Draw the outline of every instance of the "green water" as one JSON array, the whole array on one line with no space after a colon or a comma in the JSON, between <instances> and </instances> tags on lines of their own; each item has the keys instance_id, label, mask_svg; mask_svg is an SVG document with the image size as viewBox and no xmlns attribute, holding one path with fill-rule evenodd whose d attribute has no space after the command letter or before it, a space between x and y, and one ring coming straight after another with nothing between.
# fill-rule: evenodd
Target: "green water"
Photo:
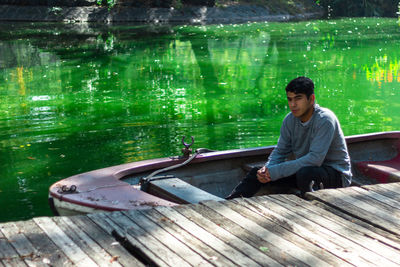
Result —
<instances>
[{"instance_id":1,"label":"green water","mask_svg":"<svg viewBox=\"0 0 400 267\"><path fill-rule=\"evenodd\" d=\"M0 24L0 221L20 220L51 214L47 202L48 187L59 179L90 170L137 160L180 154L180 140L182 135L195 136L195 147L205 147L218 150L271 145L277 141L281 121L288 111L283 87L294 77L305 75L315 80L317 99L320 105L330 108L337 114L346 135L360 134L378 131L400 130L400 28L395 19L345 19L340 20L287 23L259 23L235 25L186 26L124 26L97 27L85 25L31 24Z\"/></svg>"}]
</instances>

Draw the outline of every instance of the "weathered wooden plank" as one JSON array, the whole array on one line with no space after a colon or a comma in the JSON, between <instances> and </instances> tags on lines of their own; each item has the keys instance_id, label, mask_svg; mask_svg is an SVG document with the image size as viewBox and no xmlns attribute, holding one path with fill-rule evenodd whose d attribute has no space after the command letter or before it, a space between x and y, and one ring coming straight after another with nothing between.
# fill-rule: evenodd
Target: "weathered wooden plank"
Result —
<instances>
[{"instance_id":1,"label":"weathered wooden plank","mask_svg":"<svg viewBox=\"0 0 400 267\"><path fill-rule=\"evenodd\" d=\"M203 242L225 256L233 261L236 265L243 266L259 266L258 264L239 251L233 248L211 234L176 211L169 208L163 207L157 207L155 209L181 227L190 233L194 235Z\"/></svg>"},{"instance_id":2,"label":"weathered wooden plank","mask_svg":"<svg viewBox=\"0 0 400 267\"><path fill-rule=\"evenodd\" d=\"M3 224L0 228L0 259L9 258L19 258L19 254L18 253L11 244L12 240L11 241L11 242L6 238L2 232L2 230Z\"/></svg>"},{"instance_id":3,"label":"weathered wooden plank","mask_svg":"<svg viewBox=\"0 0 400 267\"><path fill-rule=\"evenodd\" d=\"M270 266L272 265L277 266L282 266L281 264L267 255L262 252L258 247L256 248L248 244L235 235L234 235L228 231L199 214L188 206L178 206L173 208L175 210L204 229L208 232L212 234L216 237L237 250L242 252L242 253L256 262L261 265L265 265Z\"/></svg>"},{"instance_id":4,"label":"weathered wooden plank","mask_svg":"<svg viewBox=\"0 0 400 267\"><path fill-rule=\"evenodd\" d=\"M350 214L354 217L362 220L369 223L374 226L385 230L395 234L400 234L400 229L398 225L399 222L397 221L387 213L381 211L373 206L366 205L356 199L351 197L336 189L326 189L324 190L320 190L311 193L307 193L306 196L309 199L314 199L335 207L337 209L343 212Z\"/></svg>"},{"instance_id":5,"label":"weathered wooden plank","mask_svg":"<svg viewBox=\"0 0 400 267\"><path fill-rule=\"evenodd\" d=\"M18 253L17 252L10 243L10 242L3 234L1 230L0 231L0 261L1 265L13 267L16 266L27 266L23 259L20 258Z\"/></svg>"},{"instance_id":6,"label":"weathered wooden plank","mask_svg":"<svg viewBox=\"0 0 400 267\"><path fill-rule=\"evenodd\" d=\"M304 206L311 206L307 203L297 204L300 202L293 202L291 201L283 195L277 195L269 197L269 201L272 201L293 212L300 216L300 217L310 221L327 229L339 237L332 236L336 240L353 250L354 250L363 258L371 262L387 266L387 264L396 264L400 263L400 256L399 251L386 245L385 245L363 235L359 232L352 229L352 227L344 227L336 217L334 222L332 218L328 219L323 216L323 211L317 211L304 208ZM343 238L351 242L341 241ZM382 256L385 260L381 259Z\"/></svg>"},{"instance_id":7,"label":"weathered wooden plank","mask_svg":"<svg viewBox=\"0 0 400 267\"><path fill-rule=\"evenodd\" d=\"M6 237L12 246L14 247L20 258L22 260L29 266L42 266L46 265L42 260L41 256L39 252L18 228L13 221L9 223L2 224L0 228L5 237Z\"/></svg>"},{"instance_id":8,"label":"weathered wooden plank","mask_svg":"<svg viewBox=\"0 0 400 267\"><path fill-rule=\"evenodd\" d=\"M318 201L309 203L311 202L302 199L293 195L279 195L279 200L286 199L284 200L290 201L297 205L301 206L312 214L319 215L315 217L315 221L319 223L319 217L321 216L328 220L329 220L340 226L337 230L341 233L345 235L352 235L352 232L357 232L361 236L377 241L389 247L395 252L400 252L400 237L396 236L372 226L369 224L354 218L337 210ZM269 196L272 198L277 198L274 196Z\"/></svg>"},{"instance_id":9,"label":"weathered wooden plank","mask_svg":"<svg viewBox=\"0 0 400 267\"><path fill-rule=\"evenodd\" d=\"M39 257L38 252L35 248L25 236L19 230L17 226L12 222L8 222L10 223L5 223L0 226L0 230L3 232L4 236L8 239L19 255L22 258L34 256Z\"/></svg>"},{"instance_id":10,"label":"weathered wooden plank","mask_svg":"<svg viewBox=\"0 0 400 267\"><path fill-rule=\"evenodd\" d=\"M392 184L377 184L373 185L362 186L360 187L369 191L372 191L385 196L391 199L396 201L400 201L400 189L398 189L394 188Z\"/></svg>"},{"instance_id":11,"label":"weathered wooden plank","mask_svg":"<svg viewBox=\"0 0 400 267\"><path fill-rule=\"evenodd\" d=\"M124 228L115 222L104 213L97 213L93 214L87 214L86 216L90 218L93 222L106 232L113 236L117 242L121 243L127 251L146 265L152 266L156 266L165 265L165 263L155 254L151 251L147 251L147 248L142 245L139 241L134 239L128 240L125 233L126 232Z\"/></svg>"},{"instance_id":12,"label":"weathered wooden plank","mask_svg":"<svg viewBox=\"0 0 400 267\"><path fill-rule=\"evenodd\" d=\"M223 228L233 234L237 235L245 242L254 247L263 251L267 255L284 265L289 266L300 266L305 264L293 256L289 254L283 254L281 248L268 240L266 237L262 238L256 235L248 229L243 227L227 218L219 214L213 210L204 205L190 205L191 208L219 226Z\"/></svg>"},{"instance_id":13,"label":"weathered wooden plank","mask_svg":"<svg viewBox=\"0 0 400 267\"><path fill-rule=\"evenodd\" d=\"M209 266L211 262L208 262L206 258L201 257L200 255L190 248L190 244L185 244L183 243L173 235L168 232L148 218L139 212L123 212L123 214L130 218L134 222L141 227L144 231L152 236L167 247L169 247L174 253L178 255L189 263L194 266Z\"/></svg>"},{"instance_id":14,"label":"weathered wooden plank","mask_svg":"<svg viewBox=\"0 0 400 267\"><path fill-rule=\"evenodd\" d=\"M394 247L397 248L397 244L400 239L400 235L397 235L388 231L375 226L369 223L364 220L358 218L351 215L323 202L317 200L313 200L309 202L313 205L325 210L329 213L340 217L348 221L352 224L358 229L367 229L370 231L369 234L374 233L378 236L382 236L383 240L382 242Z\"/></svg>"},{"instance_id":15,"label":"weathered wooden plank","mask_svg":"<svg viewBox=\"0 0 400 267\"><path fill-rule=\"evenodd\" d=\"M35 222L47 235L67 256L73 263L78 265L85 266L96 266L96 263L87 255L79 248L79 246L74 243L57 225L51 218L45 217L39 217L33 219Z\"/></svg>"},{"instance_id":16,"label":"weathered wooden plank","mask_svg":"<svg viewBox=\"0 0 400 267\"><path fill-rule=\"evenodd\" d=\"M380 202L384 204L386 210L388 210L395 213L397 217L400 217L400 201L394 199L378 193L372 190L368 190L358 187L351 187L351 191L352 190L358 193L357 196L364 196Z\"/></svg>"},{"instance_id":17,"label":"weathered wooden plank","mask_svg":"<svg viewBox=\"0 0 400 267\"><path fill-rule=\"evenodd\" d=\"M28 266L21 258L17 257L18 258L11 258L1 259L0 261L4 266L9 267L23 267Z\"/></svg>"},{"instance_id":18,"label":"weathered wooden plank","mask_svg":"<svg viewBox=\"0 0 400 267\"><path fill-rule=\"evenodd\" d=\"M64 216L65 217L56 217L52 219L57 225L76 245L98 265L109 266L122 266L115 260L113 260L112 256L109 254L79 227L72 222L68 217Z\"/></svg>"},{"instance_id":19,"label":"weathered wooden plank","mask_svg":"<svg viewBox=\"0 0 400 267\"><path fill-rule=\"evenodd\" d=\"M352 203L358 208L369 212L371 215L374 214L374 216L381 218L386 221L385 226L388 229L392 230L396 230L400 229L400 217L399 213L392 209L384 205L378 201L374 201L353 190L353 188L348 187L350 188L335 189L334 194L348 202ZM397 227L399 229L393 229Z\"/></svg>"},{"instance_id":20,"label":"weathered wooden plank","mask_svg":"<svg viewBox=\"0 0 400 267\"><path fill-rule=\"evenodd\" d=\"M292 242L292 240L288 240L292 234L287 231L280 226L279 223L273 222L259 214L243 206L238 204L243 202L243 200L236 199L236 200L221 202L206 202L202 203L224 217L228 218L244 228L250 229L253 233L261 238L265 238L277 246L281 247L283 255L292 255L304 263L304 265L319 266L328 266L335 265L331 262L328 262L333 258L337 266L340 261L342 265L344 262L335 258L330 257L321 250L320 253L324 259L322 259L310 252L315 251L318 249L314 246L312 250L306 250L303 248L307 246L306 242L301 243L303 247L296 245L300 243ZM295 237L294 240L299 241Z\"/></svg>"},{"instance_id":21,"label":"weathered wooden plank","mask_svg":"<svg viewBox=\"0 0 400 267\"><path fill-rule=\"evenodd\" d=\"M115 223L103 213L95 213L91 214L87 214L86 216L89 218L102 229L107 233L110 235L114 234L113 233L113 231L121 232L122 233L124 231L119 225Z\"/></svg>"},{"instance_id":22,"label":"weathered wooden plank","mask_svg":"<svg viewBox=\"0 0 400 267\"><path fill-rule=\"evenodd\" d=\"M145 266L142 262L137 259L132 255L118 242L112 236L102 229L90 219L86 216L73 216L69 217L76 225L93 239L100 246L111 255L110 261L118 261L121 265L126 266L135 266L140 267Z\"/></svg>"},{"instance_id":23,"label":"weathered wooden plank","mask_svg":"<svg viewBox=\"0 0 400 267\"><path fill-rule=\"evenodd\" d=\"M337 258L345 261L351 264L360 265L371 265L372 262L359 257L359 255L355 249L350 247L352 244L347 240L336 235L330 231L311 222L302 217L298 216L289 210L273 202L273 199L268 197L261 197L254 199L245 199L244 202L246 202L253 206L259 212L264 216L268 218L272 218L293 234L301 236L304 240L312 243L336 256Z\"/></svg>"},{"instance_id":24,"label":"weathered wooden plank","mask_svg":"<svg viewBox=\"0 0 400 267\"><path fill-rule=\"evenodd\" d=\"M111 234L117 238L119 242L123 242L123 246L133 255L141 260L145 265L156 266L165 266L166 264L156 253L156 251L152 251L147 249L139 240L133 238L126 234L126 227L122 224L114 221L104 213L97 213L95 214L88 214L87 216L91 218L93 222L100 226L103 230Z\"/></svg>"},{"instance_id":25,"label":"weathered wooden plank","mask_svg":"<svg viewBox=\"0 0 400 267\"><path fill-rule=\"evenodd\" d=\"M398 183L393 183L381 184L381 186L385 188L394 192L395 192L399 193L400 189L400 182L396 182Z\"/></svg>"},{"instance_id":26,"label":"weathered wooden plank","mask_svg":"<svg viewBox=\"0 0 400 267\"><path fill-rule=\"evenodd\" d=\"M350 188L338 189L338 191L348 195L361 201L367 205L371 205L384 212L390 215L390 217L395 217L399 222L400 218L400 211L399 207L400 202L391 199L376 193L357 187L348 187Z\"/></svg>"},{"instance_id":27,"label":"weathered wooden plank","mask_svg":"<svg viewBox=\"0 0 400 267\"><path fill-rule=\"evenodd\" d=\"M154 252L156 252L156 256L160 259L160 263L156 264L167 266L190 266L190 264L178 255L171 249L161 243L150 234L148 233L122 213L120 212L114 212L105 214L110 218L116 223L120 225L124 230L126 238L131 242L132 240L139 241L142 245L142 249L146 254L150 255L154 255ZM178 244L175 243L171 243L170 246L171 247Z\"/></svg>"},{"instance_id":28,"label":"weathered wooden plank","mask_svg":"<svg viewBox=\"0 0 400 267\"><path fill-rule=\"evenodd\" d=\"M176 224L170 219L164 216L157 211L153 209L148 209L150 210L140 211L143 215L150 219L158 225L168 232L173 235L182 242L186 244L190 244L191 248L213 265L223 267L236 265L231 261L225 257L217 251L210 247L188 232Z\"/></svg>"},{"instance_id":29,"label":"weathered wooden plank","mask_svg":"<svg viewBox=\"0 0 400 267\"><path fill-rule=\"evenodd\" d=\"M32 244L40 253L43 258L42 261L49 265L60 266L72 266L72 263L67 257L49 238L37 224L32 220L26 221L20 221L15 223L19 230L19 231L23 232Z\"/></svg>"}]
</instances>

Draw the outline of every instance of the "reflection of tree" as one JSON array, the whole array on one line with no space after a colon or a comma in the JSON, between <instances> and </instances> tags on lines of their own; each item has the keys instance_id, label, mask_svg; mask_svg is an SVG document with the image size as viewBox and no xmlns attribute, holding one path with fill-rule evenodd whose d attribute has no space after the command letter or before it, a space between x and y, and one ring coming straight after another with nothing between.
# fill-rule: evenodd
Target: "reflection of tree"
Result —
<instances>
[{"instance_id":1,"label":"reflection of tree","mask_svg":"<svg viewBox=\"0 0 400 267\"><path fill-rule=\"evenodd\" d=\"M1 68L3 68L15 66L15 63L16 65L18 61L11 43L10 42L4 43L6 42L0 42L0 64Z\"/></svg>"},{"instance_id":2,"label":"reflection of tree","mask_svg":"<svg viewBox=\"0 0 400 267\"><path fill-rule=\"evenodd\" d=\"M208 144L209 147L215 147L215 140L216 136L215 131L215 127L211 127L209 126L216 122L215 113L216 106L219 102L218 97L223 93L223 89L219 87L218 82L219 84L210 54L208 43L208 39L204 38L197 38L193 40L189 39L191 44L192 49L196 59L198 66L200 69L201 78L203 82L203 87L205 92L206 110L206 119L208 127L207 128L207 136L211 137Z\"/></svg>"},{"instance_id":3,"label":"reflection of tree","mask_svg":"<svg viewBox=\"0 0 400 267\"><path fill-rule=\"evenodd\" d=\"M216 75L215 70L213 66L213 62L211 58L208 43L208 39L204 38L197 38L190 41L192 49L196 59L198 65L200 69L201 78L203 79L203 82L206 93L211 95L220 93L222 90L218 85L218 79Z\"/></svg>"},{"instance_id":4,"label":"reflection of tree","mask_svg":"<svg viewBox=\"0 0 400 267\"><path fill-rule=\"evenodd\" d=\"M393 60L388 60L388 56L387 55L378 58L377 57L375 63L369 66L364 64L363 69L366 74L366 79L372 82L377 82L381 86L382 83L400 82L400 62L396 58Z\"/></svg>"},{"instance_id":5,"label":"reflection of tree","mask_svg":"<svg viewBox=\"0 0 400 267\"><path fill-rule=\"evenodd\" d=\"M280 83L282 77L285 77L288 66L290 66L291 56L293 52L292 40L289 35L289 31L286 29L282 29L278 30L273 28L266 28L259 33L262 35L257 45L263 48L260 52L260 66L255 76L255 83L256 91L267 92L272 95L280 95L283 89L284 84Z\"/></svg>"},{"instance_id":6,"label":"reflection of tree","mask_svg":"<svg viewBox=\"0 0 400 267\"><path fill-rule=\"evenodd\" d=\"M17 67L24 67L26 68L34 66L38 66L56 62L57 58L49 54L43 53L36 47L30 45L25 42L21 41L0 41L0 69L12 68Z\"/></svg>"},{"instance_id":7,"label":"reflection of tree","mask_svg":"<svg viewBox=\"0 0 400 267\"><path fill-rule=\"evenodd\" d=\"M213 61L210 54L208 43L208 39L204 38L198 38L190 41L192 49L196 59L197 64L200 70L201 78L205 92L207 97L206 98L211 100L215 100L218 96L224 93L224 91L219 85L217 74L213 65ZM209 116L209 123L214 119L214 116Z\"/></svg>"}]
</instances>

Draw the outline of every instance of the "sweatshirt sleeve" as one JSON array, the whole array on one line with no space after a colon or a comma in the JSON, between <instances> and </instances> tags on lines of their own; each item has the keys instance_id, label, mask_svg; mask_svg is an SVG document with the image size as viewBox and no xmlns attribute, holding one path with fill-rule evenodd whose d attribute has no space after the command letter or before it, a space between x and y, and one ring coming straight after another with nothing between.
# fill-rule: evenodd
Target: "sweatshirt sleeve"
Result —
<instances>
[{"instance_id":1,"label":"sweatshirt sleeve","mask_svg":"<svg viewBox=\"0 0 400 267\"><path fill-rule=\"evenodd\" d=\"M272 152L266 164L266 167L269 168L272 166L279 164L285 161L291 152L292 154L291 141L291 136L290 131L288 125L289 118L287 117L286 117L282 124L280 132L280 137L279 137L277 145Z\"/></svg>"},{"instance_id":2,"label":"sweatshirt sleeve","mask_svg":"<svg viewBox=\"0 0 400 267\"><path fill-rule=\"evenodd\" d=\"M321 166L327 154L334 137L335 128L335 124L330 120L326 120L315 128L315 133L310 143L310 149L308 153L301 157L295 160L285 161L275 164L271 164L267 165L269 172L271 176L271 180L274 181L284 177L287 177L294 174L303 167L308 166Z\"/></svg>"}]
</instances>

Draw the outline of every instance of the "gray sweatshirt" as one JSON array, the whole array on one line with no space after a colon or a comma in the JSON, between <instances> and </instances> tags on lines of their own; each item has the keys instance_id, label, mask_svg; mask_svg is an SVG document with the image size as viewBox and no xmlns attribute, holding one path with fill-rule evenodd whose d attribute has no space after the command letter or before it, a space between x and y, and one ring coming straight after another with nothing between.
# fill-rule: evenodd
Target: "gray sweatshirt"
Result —
<instances>
[{"instance_id":1,"label":"gray sweatshirt","mask_svg":"<svg viewBox=\"0 0 400 267\"><path fill-rule=\"evenodd\" d=\"M286 116L282 124L280 135L277 146L272 152L266 165L273 181L293 175L303 167L310 166L319 166L324 165L329 166L342 173L343 186L349 186L352 178L350 159L343 133L338 120L333 112L316 104L315 109L313 114L309 121L303 123L291 113ZM294 154L295 160L286 160L292 154Z\"/></svg>"}]
</instances>

